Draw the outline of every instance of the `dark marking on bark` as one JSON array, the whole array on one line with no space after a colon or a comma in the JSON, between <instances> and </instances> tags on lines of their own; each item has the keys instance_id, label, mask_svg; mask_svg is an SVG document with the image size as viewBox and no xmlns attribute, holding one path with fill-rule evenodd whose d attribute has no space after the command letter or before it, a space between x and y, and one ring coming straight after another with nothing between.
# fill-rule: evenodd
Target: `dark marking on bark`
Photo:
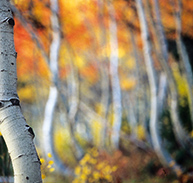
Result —
<instances>
[{"instance_id":1,"label":"dark marking on bark","mask_svg":"<svg viewBox=\"0 0 193 183\"><path fill-rule=\"evenodd\" d=\"M26 179L29 180L29 177L27 175Z\"/></svg>"},{"instance_id":2,"label":"dark marking on bark","mask_svg":"<svg viewBox=\"0 0 193 183\"><path fill-rule=\"evenodd\" d=\"M28 131L32 136L34 139L35 135L32 128L30 127L28 130Z\"/></svg>"},{"instance_id":3,"label":"dark marking on bark","mask_svg":"<svg viewBox=\"0 0 193 183\"><path fill-rule=\"evenodd\" d=\"M28 125L24 125L26 126L28 131L32 137L33 139L35 136L33 129Z\"/></svg>"},{"instance_id":4,"label":"dark marking on bark","mask_svg":"<svg viewBox=\"0 0 193 183\"><path fill-rule=\"evenodd\" d=\"M14 63L11 63L11 65L14 65Z\"/></svg>"},{"instance_id":5,"label":"dark marking on bark","mask_svg":"<svg viewBox=\"0 0 193 183\"><path fill-rule=\"evenodd\" d=\"M1 109L4 105L1 101L0 103L0 107Z\"/></svg>"},{"instance_id":6,"label":"dark marking on bark","mask_svg":"<svg viewBox=\"0 0 193 183\"><path fill-rule=\"evenodd\" d=\"M7 70L3 69L2 68L1 72L5 72Z\"/></svg>"},{"instance_id":7,"label":"dark marking on bark","mask_svg":"<svg viewBox=\"0 0 193 183\"><path fill-rule=\"evenodd\" d=\"M37 153L36 153L38 160L39 164L42 165L42 164L39 157Z\"/></svg>"},{"instance_id":8,"label":"dark marking on bark","mask_svg":"<svg viewBox=\"0 0 193 183\"><path fill-rule=\"evenodd\" d=\"M20 101L17 99L10 99L10 101L12 104L12 105L16 106L20 106Z\"/></svg>"},{"instance_id":9,"label":"dark marking on bark","mask_svg":"<svg viewBox=\"0 0 193 183\"><path fill-rule=\"evenodd\" d=\"M19 158L21 157L25 155L22 154L17 157Z\"/></svg>"},{"instance_id":10,"label":"dark marking on bark","mask_svg":"<svg viewBox=\"0 0 193 183\"><path fill-rule=\"evenodd\" d=\"M13 18L9 18L7 21L9 25L14 26L15 24L15 22Z\"/></svg>"}]
</instances>

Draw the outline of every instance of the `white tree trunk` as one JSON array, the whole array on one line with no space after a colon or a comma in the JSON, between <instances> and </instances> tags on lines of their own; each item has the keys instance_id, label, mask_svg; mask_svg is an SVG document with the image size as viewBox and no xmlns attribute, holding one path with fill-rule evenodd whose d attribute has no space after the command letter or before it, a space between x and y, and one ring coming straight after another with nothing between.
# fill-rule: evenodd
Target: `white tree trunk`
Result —
<instances>
[{"instance_id":1,"label":"white tree trunk","mask_svg":"<svg viewBox=\"0 0 193 183\"><path fill-rule=\"evenodd\" d=\"M54 166L57 172L59 172L62 174L67 175L71 174L71 172L61 161L54 149L53 136L53 122L55 110L58 100L58 72L58 61L60 46L60 40L61 42L58 15L58 0L50 0L51 14L52 37L52 42L50 46L50 55L49 59L50 59L49 63L50 69L52 76L51 80L52 84L50 87L48 100L46 104L45 109L43 127L43 145L45 153L46 154L51 152L52 156L54 162Z\"/></svg>"},{"instance_id":2,"label":"white tree trunk","mask_svg":"<svg viewBox=\"0 0 193 183\"><path fill-rule=\"evenodd\" d=\"M159 154L160 149L159 145L161 141L158 130L157 126L158 118L158 102L157 91L156 76L154 67L153 62L153 60L151 56L152 53L150 39L149 33L146 20L142 2L140 1L142 0L137 0L137 9L139 17L141 30L141 35L143 43L143 48L145 61L148 78L150 87L151 102L150 117L150 129L153 143L155 150L157 150Z\"/></svg>"},{"instance_id":3,"label":"white tree trunk","mask_svg":"<svg viewBox=\"0 0 193 183\"><path fill-rule=\"evenodd\" d=\"M106 120L109 108L109 85L110 81L109 79L108 70L106 66L107 62L108 62L107 55L105 52L100 58L100 62L98 65L101 78L101 92L100 105L101 105L103 110L102 111L101 115L105 120L104 126L101 133L102 135L100 145L101 143L101 147L105 147L106 146L107 138L108 125ZM105 46L107 42L106 33L106 29L104 23L104 4L103 0L99 0L97 1L98 9L98 18L100 30L100 45L98 45L102 48L105 47Z\"/></svg>"},{"instance_id":4,"label":"white tree trunk","mask_svg":"<svg viewBox=\"0 0 193 183\"><path fill-rule=\"evenodd\" d=\"M182 146L187 147L190 145L192 146L192 141L187 134L181 123L181 122L178 110L178 98L179 98L177 86L171 70L168 64L168 56L167 43L163 28L161 21L161 17L159 9L160 9L159 6L158 0L154 0L154 9L156 20L156 31L159 39L158 44L161 50L159 54L160 56L160 62L167 76L169 88L170 88L171 96L171 114L172 122L174 130L174 133L178 141Z\"/></svg>"},{"instance_id":5,"label":"white tree trunk","mask_svg":"<svg viewBox=\"0 0 193 183\"><path fill-rule=\"evenodd\" d=\"M176 34L177 36L176 41L178 53L182 62L182 66L185 73L184 72L188 85L189 102L190 114L192 125L192 129L193 127L193 89L193 75L189 58L186 48L183 42L181 34L182 28L181 15L182 17L182 4L181 0L178 0L177 3L177 8L178 10L173 14L175 14L176 28Z\"/></svg>"},{"instance_id":6,"label":"white tree trunk","mask_svg":"<svg viewBox=\"0 0 193 183\"><path fill-rule=\"evenodd\" d=\"M10 156L12 161L14 172L14 179L15 183L23 183L27 182L32 183L38 183L42 182L41 178L40 163L33 141L34 135L32 128L27 125L25 120L21 112L21 109L19 103L19 99L17 95L16 87L17 83L16 66L16 58L17 54L15 51L13 36L13 30L14 22L9 3L7 0L1 0L0 3L0 130L7 145Z\"/></svg>"},{"instance_id":7,"label":"white tree trunk","mask_svg":"<svg viewBox=\"0 0 193 183\"><path fill-rule=\"evenodd\" d=\"M182 174L182 172L181 168L175 161L164 147L163 144L161 137L159 133L159 129L158 122L161 108L159 108L158 101L157 92L157 88L155 71L151 54L152 54L151 47L149 32L145 15L142 2L141 0L137 0L137 9L139 17L142 38L144 51L145 62L150 86L151 98L151 104L150 125L150 131L151 133L153 146L156 153L162 162L163 163L168 166L172 164L174 165L171 168L175 171L178 176Z\"/></svg>"},{"instance_id":8,"label":"white tree trunk","mask_svg":"<svg viewBox=\"0 0 193 183\"><path fill-rule=\"evenodd\" d=\"M115 148L118 148L119 142L120 131L121 127L122 117L122 111L121 96L121 92L119 80L118 69L118 45L117 30L117 26L115 18L115 11L112 3L109 3L108 7L109 9L110 21L109 25L110 37L110 53L111 51L110 60L110 75L112 91L112 95L113 111L113 125L112 129L111 142Z\"/></svg>"},{"instance_id":9,"label":"white tree trunk","mask_svg":"<svg viewBox=\"0 0 193 183\"><path fill-rule=\"evenodd\" d=\"M136 117L135 127L136 125L137 127L137 122L141 122L139 123L142 124L145 130L145 136L148 143L152 145L151 137L149 133L147 119L149 119L149 105L147 104L149 99L149 98L146 91L146 94L144 91L148 84L145 84L143 80L144 75L145 75L143 67L144 66L142 62L141 61L142 59L138 52L139 49L136 43L136 38L135 38L133 30L130 27L130 40L132 45L132 49L135 60L136 66L137 64L136 71L136 76L138 81L137 83L137 87L141 89L137 89L138 95L140 95L142 91L143 95L143 97L141 100L139 96L137 98L138 102L137 106L138 105L140 105L140 109L138 106L136 107L135 108L135 104L133 104ZM124 102L126 100L123 100L123 104ZM142 100L142 102L139 101Z\"/></svg>"}]
</instances>

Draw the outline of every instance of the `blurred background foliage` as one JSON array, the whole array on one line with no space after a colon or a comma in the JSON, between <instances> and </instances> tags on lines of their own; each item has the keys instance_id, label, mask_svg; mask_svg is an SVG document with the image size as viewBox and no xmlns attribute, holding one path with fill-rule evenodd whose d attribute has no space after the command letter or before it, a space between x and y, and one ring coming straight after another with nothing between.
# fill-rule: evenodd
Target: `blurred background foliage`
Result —
<instances>
[{"instance_id":1,"label":"blurred background foliage","mask_svg":"<svg viewBox=\"0 0 193 183\"><path fill-rule=\"evenodd\" d=\"M162 183L192 182L192 146L185 148L178 142L172 121L171 112L171 92L168 88L168 82L166 87L163 108L160 119L158 130L161 135L162 145L171 155L176 163L183 167L183 173L177 174L172 171L173 163L164 164L155 151L152 144L150 129L151 97L150 86L143 53L144 45L141 34L141 27L135 0L76 0L72 1L64 0L54 1L58 6L57 12L53 12L51 0L12 0L13 11L16 23L14 29L15 48L18 53L17 61L18 91L24 116L35 131L36 136L35 141L42 163L42 175L44 182L103 183L127 183L144 182ZM191 101L188 81L186 77L186 71L182 66L182 61L176 43L177 38L175 18L175 6L178 1L159 0L159 4L162 22L168 45L168 64L177 86L178 100L178 111L182 125L191 140L193 136L190 105ZM154 60L154 68L157 75L156 81L159 86L159 79L163 70L157 51L160 49L157 40L159 36L155 30L156 19L153 10L154 4L152 0L142 1L150 34L149 38L153 51L151 55ZM182 27L181 36L187 52L191 67L193 69L193 53L192 49L193 39L193 0L182 0L182 12L181 17ZM50 93L50 87L56 87L58 92L58 98L51 117L52 124L49 136L52 153L45 150L43 124L45 124L46 106ZM0 176L9 176L13 174L7 150L2 137L0 137ZM57 38L52 35L58 31L59 35L60 46L57 52L57 82L54 82L54 72L51 65L52 44ZM113 81L117 75L111 73L111 68L116 66L111 59L117 55L118 60L116 69L118 74L118 84L115 91ZM63 165L73 172L68 174L60 172L57 168L56 156ZM120 109L114 99L120 95L121 114L115 112ZM113 136L118 129L118 146L114 145ZM118 120L118 115L121 117L120 128L113 129ZM55 22L60 21L58 26L49 20L55 16ZM112 34L117 30L114 42L112 43ZM81 153L77 156L78 148ZM115 44L117 38L117 51ZM115 27L111 28L113 22ZM120 94L116 92L120 89Z\"/></svg>"}]
</instances>

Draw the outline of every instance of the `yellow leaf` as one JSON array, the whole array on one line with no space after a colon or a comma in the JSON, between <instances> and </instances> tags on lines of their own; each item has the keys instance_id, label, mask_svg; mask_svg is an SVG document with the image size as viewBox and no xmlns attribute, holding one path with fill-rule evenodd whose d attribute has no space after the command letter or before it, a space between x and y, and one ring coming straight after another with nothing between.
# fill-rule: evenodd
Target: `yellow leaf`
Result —
<instances>
[{"instance_id":1,"label":"yellow leaf","mask_svg":"<svg viewBox=\"0 0 193 183\"><path fill-rule=\"evenodd\" d=\"M102 162L100 163L96 166L97 170L101 170L105 165L105 164L106 163Z\"/></svg>"},{"instance_id":2,"label":"yellow leaf","mask_svg":"<svg viewBox=\"0 0 193 183\"><path fill-rule=\"evenodd\" d=\"M126 51L123 47L119 47L118 52L119 58L124 57L125 53L126 55Z\"/></svg>"},{"instance_id":3,"label":"yellow leaf","mask_svg":"<svg viewBox=\"0 0 193 183\"><path fill-rule=\"evenodd\" d=\"M50 159L52 157L51 153L48 153L47 155Z\"/></svg>"},{"instance_id":4,"label":"yellow leaf","mask_svg":"<svg viewBox=\"0 0 193 183\"><path fill-rule=\"evenodd\" d=\"M45 177L45 174L42 174L42 179L45 179L46 175Z\"/></svg>"},{"instance_id":5,"label":"yellow leaf","mask_svg":"<svg viewBox=\"0 0 193 183\"><path fill-rule=\"evenodd\" d=\"M51 165L55 162L52 160L51 160L47 163Z\"/></svg>"},{"instance_id":6,"label":"yellow leaf","mask_svg":"<svg viewBox=\"0 0 193 183\"><path fill-rule=\"evenodd\" d=\"M104 113L105 109L104 110L104 105L100 103L96 103L95 107L96 113L99 113L97 114L102 115Z\"/></svg>"},{"instance_id":7,"label":"yellow leaf","mask_svg":"<svg viewBox=\"0 0 193 183\"><path fill-rule=\"evenodd\" d=\"M136 80L133 78L125 78L127 79L123 79L120 81L121 89L124 90L130 90L134 88L136 84Z\"/></svg>"},{"instance_id":8,"label":"yellow leaf","mask_svg":"<svg viewBox=\"0 0 193 183\"><path fill-rule=\"evenodd\" d=\"M86 166L84 166L82 170L82 174L88 175L92 172L91 171L90 167Z\"/></svg>"},{"instance_id":9,"label":"yellow leaf","mask_svg":"<svg viewBox=\"0 0 193 183\"><path fill-rule=\"evenodd\" d=\"M94 158L98 157L99 154L97 150L96 150L94 151L93 151L92 155L94 156L92 157L96 157Z\"/></svg>"},{"instance_id":10,"label":"yellow leaf","mask_svg":"<svg viewBox=\"0 0 193 183\"><path fill-rule=\"evenodd\" d=\"M130 69L134 69L135 67L135 61L131 58L127 61L126 62L126 66Z\"/></svg>"},{"instance_id":11,"label":"yellow leaf","mask_svg":"<svg viewBox=\"0 0 193 183\"><path fill-rule=\"evenodd\" d=\"M56 169L54 168L50 168L49 171L52 172Z\"/></svg>"},{"instance_id":12,"label":"yellow leaf","mask_svg":"<svg viewBox=\"0 0 193 183\"><path fill-rule=\"evenodd\" d=\"M47 168L51 168L51 167L50 163L48 166L47 164Z\"/></svg>"},{"instance_id":13,"label":"yellow leaf","mask_svg":"<svg viewBox=\"0 0 193 183\"><path fill-rule=\"evenodd\" d=\"M89 183L93 183L94 181L95 180L91 177L88 179Z\"/></svg>"},{"instance_id":14,"label":"yellow leaf","mask_svg":"<svg viewBox=\"0 0 193 183\"><path fill-rule=\"evenodd\" d=\"M86 164L87 161L85 161L87 160L83 158L82 160L81 158L80 165L82 165L82 166Z\"/></svg>"},{"instance_id":15,"label":"yellow leaf","mask_svg":"<svg viewBox=\"0 0 193 183\"><path fill-rule=\"evenodd\" d=\"M34 99L35 87L32 85L28 85L25 87L19 88L18 91L19 99L20 97L21 101L29 102L29 103L34 101Z\"/></svg>"},{"instance_id":16,"label":"yellow leaf","mask_svg":"<svg viewBox=\"0 0 193 183\"><path fill-rule=\"evenodd\" d=\"M93 174L94 179L97 180L100 178L100 173L96 171L94 171Z\"/></svg>"},{"instance_id":17,"label":"yellow leaf","mask_svg":"<svg viewBox=\"0 0 193 183\"><path fill-rule=\"evenodd\" d=\"M88 177L84 174L81 174L80 178L83 180L86 180L87 178Z\"/></svg>"},{"instance_id":18,"label":"yellow leaf","mask_svg":"<svg viewBox=\"0 0 193 183\"><path fill-rule=\"evenodd\" d=\"M190 135L193 139L193 129L190 134Z\"/></svg>"},{"instance_id":19,"label":"yellow leaf","mask_svg":"<svg viewBox=\"0 0 193 183\"><path fill-rule=\"evenodd\" d=\"M142 125L138 125L136 130L137 136L140 140L144 140L145 138L145 131L143 126Z\"/></svg>"},{"instance_id":20,"label":"yellow leaf","mask_svg":"<svg viewBox=\"0 0 193 183\"><path fill-rule=\"evenodd\" d=\"M42 158L40 158L41 165L42 164L46 161Z\"/></svg>"},{"instance_id":21,"label":"yellow leaf","mask_svg":"<svg viewBox=\"0 0 193 183\"><path fill-rule=\"evenodd\" d=\"M106 174L110 174L111 172L111 167L108 165L106 165L103 169L103 173Z\"/></svg>"},{"instance_id":22,"label":"yellow leaf","mask_svg":"<svg viewBox=\"0 0 193 183\"><path fill-rule=\"evenodd\" d=\"M113 166L112 170L114 173L117 169L117 166Z\"/></svg>"},{"instance_id":23,"label":"yellow leaf","mask_svg":"<svg viewBox=\"0 0 193 183\"><path fill-rule=\"evenodd\" d=\"M100 121L94 120L92 122L91 120L92 126L92 130L91 128L92 131L94 142L96 146L100 146L101 140L101 131L103 126L102 125ZM98 155L97 153L96 157Z\"/></svg>"},{"instance_id":24,"label":"yellow leaf","mask_svg":"<svg viewBox=\"0 0 193 183\"><path fill-rule=\"evenodd\" d=\"M188 87L187 82L184 76L181 75L180 72L179 68L177 64L173 64L172 67L173 72L174 76L175 79L178 87L179 95L182 97L187 97L188 93ZM182 102L182 106L183 105L183 101L179 101Z\"/></svg>"},{"instance_id":25,"label":"yellow leaf","mask_svg":"<svg viewBox=\"0 0 193 183\"><path fill-rule=\"evenodd\" d=\"M81 167L79 166L78 165L75 169L75 173L76 175L80 175L81 171Z\"/></svg>"},{"instance_id":26,"label":"yellow leaf","mask_svg":"<svg viewBox=\"0 0 193 183\"><path fill-rule=\"evenodd\" d=\"M104 177L108 182L112 182L112 176L109 174L105 175Z\"/></svg>"},{"instance_id":27,"label":"yellow leaf","mask_svg":"<svg viewBox=\"0 0 193 183\"><path fill-rule=\"evenodd\" d=\"M91 158L89 162L94 165L95 164L97 163L97 160L92 158Z\"/></svg>"},{"instance_id":28,"label":"yellow leaf","mask_svg":"<svg viewBox=\"0 0 193 183\"><path fill-rule=\"evenodd\" d=\"M85 60L84 59L80 57L76 57L74 65L78 67L80 69L84 67L85 65Z\"/></svg>"}]
</instances>

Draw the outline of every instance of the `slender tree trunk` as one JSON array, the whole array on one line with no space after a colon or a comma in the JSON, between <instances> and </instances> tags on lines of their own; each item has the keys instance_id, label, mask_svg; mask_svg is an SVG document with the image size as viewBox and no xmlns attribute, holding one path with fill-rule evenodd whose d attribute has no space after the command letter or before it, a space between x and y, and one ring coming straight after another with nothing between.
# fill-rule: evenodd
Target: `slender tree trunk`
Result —
<instances>
[{"instance_id":1,"label":"slender tree trunk","mask_svg":"<svg viewBox=\"0 0 193 183\"><path fill-rule=\"evenodd\" d=\"M49 92L48 100L46 104L45 109L43 127L43 145L45 153L51 153L53 157L55 163L56 169L60 169L60 171L65 171L60 164L60 162L54 150L53 137L53 121L55 109L58 101L58 90L56 86L55 86L58 81L58 58L60 46L60 39L59 24L57 15L58 11L58 2L56 1L58 0L54 1L50 0L51 6L51 13L52 37L52 42L50 48L50 54L49 58L50 60L49 62L51 74L51 82L56 84L51 84ZM56 168L59 167L61 168Z\"/></svg>"},{"instance_id":2,"label":"slender tree trunk","mask_svg":"<svg viewBox=\"0 0 193 183\"><path fill-rule=\"evenodd\" d=\"M151 54L152 54L151 47L150 37L146 19L144 11L142 2L141 0L137 0L137 9L139 17L142 37L145 61L150 86L151 102L150 126L150 131L151 133L153 146L157 155L164 164L171 167L179 177L182 173L181 167L179 166L164 147L163 148L161 137L159 133L159 128L158 123L160 111L157 109L161 110L158 105L157 88L155 70L154 68L153 61Z\"/></svg>"},{"instance_id":3,"label":"slender tree trunk","mask_svg":"<svg viewBox=\"0 0 193 183\"><path fill-rule=\"evenodd\" d=\"M137 90L139 96L142 91L143 98L137 97L138 102L140 106L140 109L138 106L134 108L135 113L136 117L135 126L137 126L137 122L138 122L143 125L143 126L145 130L145 134L146 140L150 143L148 144L152 144L151 141L151 137L148 131L149 131L148 128L147 118L149 118L148 112L149 114L149 108L146 102L147 101L148 101L149 96L148 98L147 92L144 92L146 86L145 85L143 77L145 72L143 68L142 67L144 66L142 62L139 61L142 60L139 55L139 49L137 45L136 44L136 40L132 29L130 27L130 41L132 45L133 54L135 59L136 65L136 74L138 79L137 83L138 82L137 86L138 88ZM140 103L141 99L143 101ZM134 133L133 131L132 133ZM134 107L134 104L133 105Z\"/></svg>"},{"instance_id":4,"label":"slender tree trunk","mask_svg":"<svg viewBox=\"0 0 193 183\"><path fill-rule=\"evenodd\" d=\"M109 79L108 70L106 66L108 61L106 53L104 54L106 55L102 55L100 59L99 67L101 79L101 95L100 104L102 107L102 115L101 113L102 118L106 119L109 107L109 83L110 83ZM106 31L104 23L104 7L105 3L103 0L99 0L97 1L98 7L98 18L100 29L100 46L101 48L105 47L107 40L106 35ZM101 134L101 147L105 147L106 143L106 140L108 128L107 120L105 120L104 127L102 130Z\"/></svg>"},{"instance_id":5,"label":"slender tree trunk","mask_svg":"<svg viewBox=\"0 0 193 183\"><path fill-rule=\"evenodd\" d=\"M69 126L70 135L71 141L71 147L72 153L73 153L76 160L80 160L83 156L84 153L77 140L76 141L75 132L76 122L76 118L78 111L80 99L79 98L79 89L78 72L74 66L71 57L70 60L70 69L71 71L68 77L67 76L67 81L68 89L67 87L68 93L68 95L69 111L67 115L67 119ZM66 112L67 114L67 111Z\"/></svg>"},{"instance_id":6,"label":"slender tree trunk","mask_svg":"<svg viewBox=\"0 0 193 183\"><path fill-rule=\"evenodd\" d=\"M16 89L17 82L16 67L16 60L17 54L15 51L13 36L13 30L14 22L10 7L9 1L5 0L1 0L0 3L0 130L7 145L10 156L12 161L14 172L14 179L15 183L23 183L27 182L32 183L38 183L42 182L41 178L40 163L33 141L34 135L32 128L27 125L25 119L22 114Z\"/></svg>"},{"instance_id":7,"label":"slender tree trunk","mask_svg":"<svg viewBox=\"0 0 193 183\"><path fill-rule=\"evenodd\" d=\"M118 48L117 29L117 24L115 18L115 11L112 3L109 3L108 5L109 9L110 21L109 25L110 37L110 47L111 51L110 60L110 76L112 88L113 116L113 123L111 139L111 143L113 144L114 148L118 148L119 142L120 131L121 127L122 117L122 111L121 96L121 92L119 80L118 69Z\"/></svg>"},{"instance_id":8,"label":"slender tree trunk","mask_svg":"<svg viewBox=\"0 0 193 183\"><path fill-rule=\"evenodd\" d=\"M124 99L122 102L123 104L123 108L125 111L127 119L129 126L131 129L131 135L133 138L137 138L136 130L137 126L137 122L136 115L134 111L134 108L133 103L130 96L129 96L128 92L122 92L122 95Z\"/></svg>"},{"instance_id":9,"label":"slender tree trunk","mask_svg":"<svg viewBox=\"0 0 193 183\"><path fill-rule=\"evenodd\" d=\"M53 136L53 122L55 110L58 100L58 87L57 89L58 83L58 61L60 46L60 41L61 41L59 25L58 14L58 0L50 0L51 14L52 35L52 42L50 46L50 54L49 59L50 59L49 63L51 74L52 74L51 79L52 84L50 87L48 99L45 109L43 127L43 145L45 153L51 153L54 161L54 165L56 169L56 171L60 172L62 174L69 175L72 171L66 167L61 161L54 149Z\"/></svg>"},{"instance_id":10,"label":"slender tree trunk","mask_svg":"<svg viewBox=\"0 0 193 183\"><path fill-rule=\"evenodd\" d=\"M158 44L160 48L159 54L160 62L161 65L167 76L169 88L170 88L171 96L171 114L172 122L175 134L176 137L178 141L182 146L186 147L190 145L192 146L192 144L191 140L184 129L181 123L181 122L178 110L178 98L179 98L177 86L173 74L172 76L172 72L168 64L168 56L167 43L163 28L161 21L161 18L159 9L159 5L158 0L153 0L154 4L154 9L156 20L156 30L158 37Z\"/></svg>"},{"instance_id":11,"label":"slender tree trunk","mask_svg":"<svg viewBox=\"0 0 193 183\"><path fill-rule=\"evenodd\" d=\"M181 34L182 26L181 24L182 4L181 0L177 0L177 9L175 13L174 11L175 16L176 26L176 33L177 37L176 40L177 48L182 64L183 69L185 73L184 74L186 78L188 86L189 103L190 113L191 120L192 124L192 129L193 127L193 90L192 92L193 86L193 75L191 67L190 62L186 48L183 42Z\"/></svg>"},{"instance_id":12,"label":"slender tree trunk","mask_svg":"<svg viewBox=\"0 0 193 183\"><path fill-rule=\"evenodd\" d=\"M151 48L150 37L148 29L144 11L142 2L140 1L142 0L137 0L137 9L139 17L141 29L141 33L143 44L143 48L145 61L150 88L151 101L150 126L153 144L155 149L159 149L158 148L160 141L160 139L157 127L158 115L158 103L157 92L156 75L153 63L153 60L151 56L152 52Z\"/></svg>"}]
</instances>

